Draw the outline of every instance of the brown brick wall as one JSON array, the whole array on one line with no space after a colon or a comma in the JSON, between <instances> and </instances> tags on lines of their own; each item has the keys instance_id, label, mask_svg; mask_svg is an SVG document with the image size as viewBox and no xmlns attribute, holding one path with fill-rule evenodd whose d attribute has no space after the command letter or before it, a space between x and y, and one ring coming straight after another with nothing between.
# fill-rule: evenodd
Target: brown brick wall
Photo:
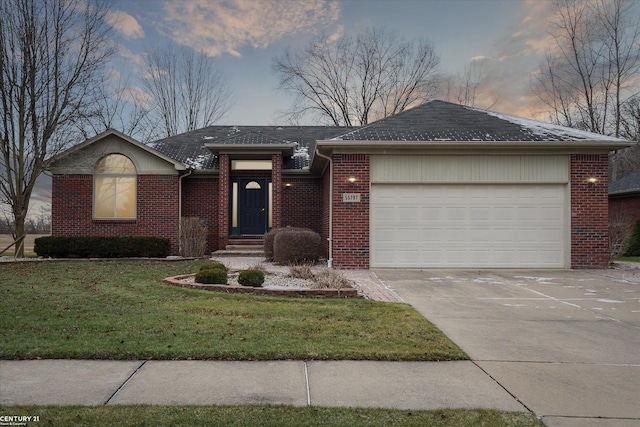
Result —
<instances>
[{"instance_id":1,"label":"brown brick wall","mask_svg":"<svg viewBox=\"0 0 640 427\"><path fill-rule=\"evenodd\" d=\"M52 190L52 235L59 236L153 236L169 238L171 242L171 254L178 254L178 176L168 175L138 175L137 182L137 218L133 220L94 220L92 212L93 206L93 175L54 175Z\"/></svg>"},{"instance_id":2,"label":"brown brick wall","mask_svg":"<svg viewBox=\"0 0 640 427\"><path fill-rule=\"evenodd\" d=\"M571 156L571 268L606 268L609 262L608 247L608 203L607 199L608 185L608 156L604 154L588 155L578 154ZM591 176L599 179L595 185L591 185L588 180Z\"/></svg>"},{"instance_id":3,"label":"brown brick wall","mask_svg":"<svg viewBox=\"0 0 640 427\"><path fill-rule=\"evenodd\" d=\"M282 156L279 154L272 154L272 213L272 228L280 228L282 225L282 177Z\"/></svg>"},{"instance_id":4,"label":"brown brick wall","mask_svg":"<svg viewBox=\"0 0 640 427\"><path fill-rule=\"evenodd\" d=\"M223 249L228 244L229 238L229 228L230 224L229 215L229 204L230 172L230 159L228 154L219 154L219 184L217 202L218 200L218 219L219 217L217 234L218 240L216 247L219 249Z\"/></svg>"},{"instance_id":5,"label":"brown brick wall","mask_svg":"<svg viewBox=\"0 0 640 427\"><path fill-rule=\"evenodd\" d=\"M610 216L618 214L622 214L631 216L635 222L640 221L640 194L635 195L623 196L615 196L609 198L609 214Z\"/></svg>"},{"instance_id":6,"label":"brown brick wall","mask_svg":"<svg viewBox=\"0 0 640 427\"><path fill-rule=\"evenodd\" d=\"M284 177L282 181L282 221L281 226L302 227L314 230L322 235L323 229L322 225L323 201L322 181L320 179L291 177Z\"/></svg>"},{"instance_id":7,"label":"brown brick wall","mask_svg":"<svg viewBox=\"0 0 640 427\"><path fill-rule=\"evenodd\" d=\"M369 269L369 214L370 170L369 155L363 154L339 154L333 156L333 164L334 168L333 181L333 267L347 269L353 268ZM343 193L360 193L360 202L353 203L343 202ZM350 176L354 176L356 180L352 185L349 181Z\"/></svg>"},{"instance_id":8,"label":"brown brick wall","mask_svg":"<svg viewBox=\"0 0 640 427\"><path fill-rule=\"evenodd\" d=\"M203 219L207 227L207 248L206 253L212 252L218 249L218 225L220 218L218 208L218 189L219 181L217 176L211 177L203 177L185 178L183 181L183 202L182 213L183 217L197 217Z\"/></svg>"}]
</instances>

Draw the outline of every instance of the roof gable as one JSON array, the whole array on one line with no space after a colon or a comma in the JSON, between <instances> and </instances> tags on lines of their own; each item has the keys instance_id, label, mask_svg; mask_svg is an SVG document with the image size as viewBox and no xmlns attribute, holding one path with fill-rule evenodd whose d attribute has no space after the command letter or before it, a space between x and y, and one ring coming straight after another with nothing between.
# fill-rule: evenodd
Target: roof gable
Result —
<instances>
[{"instance_id":1,"label":"roof gable","mask_svg":"<svg viewBox=\"0 0 640 427\"><path fill-rule=\"evenodd\" d=\"M186 169L185 165L143 144L124 134L113 129L109 129L92 138L74 146L55 157L50 163L49 168L53 173L93 173L97 161L105 155L115 153L124 154L133 161L139 173L151 174L170 173L175 173Z\"/></svg>"}]
</instances>

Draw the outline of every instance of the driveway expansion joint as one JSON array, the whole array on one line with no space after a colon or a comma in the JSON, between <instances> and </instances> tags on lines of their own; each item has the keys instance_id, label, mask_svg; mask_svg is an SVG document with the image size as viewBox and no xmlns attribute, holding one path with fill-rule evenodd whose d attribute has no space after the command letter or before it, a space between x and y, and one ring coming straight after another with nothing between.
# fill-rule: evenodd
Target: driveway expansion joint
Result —
<instances>
[{"instance_id":1,"label":"driveway expansion joint","mask_svg":"<svg viewBox=\"0 0 640 427\"><path fill-rule=\"evenodd\" d=\"M534 411L515 395L502 384L493 376L486 370L479 365L474 359L470 361L486 375L490 378L500 387L516 401L520 404L529 412L534 416L537 416Z\"/></svg>"},{"instance_id":2,"label":"driveway expansion joint","mask_svg":"<svg viewBox=\"0 0 640 427\"><path fill-rule=\"evenodd\" d=\"M133 378L147 362L147 360L144 360L134 371L117 389L103 404L104 405L108 405L117 395Z\"/></svg>"},{"instance_id":3,"label":"driveway expansion joint","mask_svg":"<svg viewBox=\"0 0 640 427\"><path fill-rule=\"evenodd\" d=\"M303 361L305 379L306 389L307 406L311 406L310 385L308 371L308 366L307 361Z\"/></svg>"}]
</instances>

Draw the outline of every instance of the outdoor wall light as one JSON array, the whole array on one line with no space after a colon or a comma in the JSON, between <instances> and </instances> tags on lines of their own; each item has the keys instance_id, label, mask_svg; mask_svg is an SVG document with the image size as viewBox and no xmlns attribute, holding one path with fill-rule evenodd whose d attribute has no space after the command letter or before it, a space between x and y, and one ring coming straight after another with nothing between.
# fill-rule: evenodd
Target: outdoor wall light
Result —
<instances>
[{"instance_id":1,"label":"outdoor wall light","mask_svg":"<svg viewBox=\"0 0 640 427\"><path fill-rule=\"evenodd\" d=\"M589 177L587 180L591 189L594 189L595 187L595 185L598 181L599 180L595 177Z\"/></svg>"},{"instance_id":2,"label":"outdoor wall light","mask_svg":"<svg viewBox=\"0 0 640 427\"><path fill-rule=\"evenodd\" d=\"M356 178L352 175L351 175L348 180L350 184L350 185L354 185L354 184L356 180Z\"/></svg>"},{"instance_id":3,"label":"outdoor wall light","mask_svg":"<svg viewBox=\"0 0 640 427\"><path fill-rule=\"evenodd\" d=\"M292 187L292 184L290 183L286 183L284 184L286 188L288 188Z\"/></svg>"}]
</instances>

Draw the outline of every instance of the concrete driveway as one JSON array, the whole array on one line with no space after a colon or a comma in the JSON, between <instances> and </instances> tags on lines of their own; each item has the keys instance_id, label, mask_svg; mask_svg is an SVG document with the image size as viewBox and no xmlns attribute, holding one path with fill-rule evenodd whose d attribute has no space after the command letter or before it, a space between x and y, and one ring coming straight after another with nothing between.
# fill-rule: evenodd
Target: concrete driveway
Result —
<instances>
[{"instance_id":1,"label":"concrete driveway","mask_svg":"<svg viewBox=\"0 0 640 427\"><path fill-rule=\"evenodd\" d=\"M614 270L543 270L376 270L376 274L390 287L465 350L476 364L549 426L640 426L640 269L618 269Z\"/></svg>"}]
</instances>

